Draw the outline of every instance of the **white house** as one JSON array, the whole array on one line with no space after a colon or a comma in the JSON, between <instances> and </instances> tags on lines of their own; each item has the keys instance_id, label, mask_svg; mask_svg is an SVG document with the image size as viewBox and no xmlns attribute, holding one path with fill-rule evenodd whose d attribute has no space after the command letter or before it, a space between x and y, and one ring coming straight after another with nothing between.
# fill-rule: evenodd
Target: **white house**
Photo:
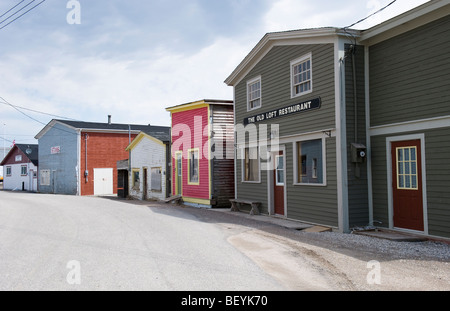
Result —
<instances>
[{"instance_id":1,"label":"white house","mask_svg":"<svg viewBox=\"0 0 450 311\"><path fill-rule=\"evenodd\" d=\"M0 164L3 168L3 190L9 190L38 191L37 185L38 171L38 145L15 144Z\"/></svg>"},{"instance_id":2,"label":"white house","mask_svg":"<svg viewBox=\"0 0 450 311\"><path fill-rule=\"evenodd\" d=\"M126 150L130 152L130 165L129 196L135 199L144 200L163 200L170 196L170 163L170 135L161 135L157 138L146 133L142 132L130 143Z\"/></svg>"}]
</instances>

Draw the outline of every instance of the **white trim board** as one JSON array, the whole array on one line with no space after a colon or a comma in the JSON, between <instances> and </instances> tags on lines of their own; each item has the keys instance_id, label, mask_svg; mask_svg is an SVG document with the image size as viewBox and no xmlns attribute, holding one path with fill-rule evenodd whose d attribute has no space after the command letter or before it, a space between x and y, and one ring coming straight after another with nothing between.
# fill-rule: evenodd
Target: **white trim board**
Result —
<instances>
[{"instance_id":1,"label":"white trim board","mask_svg":"<svg viewBox=\"0 0 450 311\"><path fill-rule=\"evenodd\" d=\"M372 136L386 135L399 133L419 131L442 128L446 127L450 127L450 116L445 116L441 117L432 118L417 120L406 122L396 123L378 126L374 126L369 128L369 135Z\"/></svg>"}]
</instances>

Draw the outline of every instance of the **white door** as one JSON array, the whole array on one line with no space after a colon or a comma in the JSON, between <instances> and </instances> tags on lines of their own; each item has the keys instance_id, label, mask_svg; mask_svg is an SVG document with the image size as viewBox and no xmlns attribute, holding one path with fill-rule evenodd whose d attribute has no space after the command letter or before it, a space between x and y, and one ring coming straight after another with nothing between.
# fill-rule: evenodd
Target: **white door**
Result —
<instances>
[{"instance_id":1,"label":"white door","mask_svg":"<svg viewBox=\"0 0 450 311\"><path fill-rule=\"evenodd\" d=\"M104 195L112 195L113 193L113 169L111 168L101 168L99 169L94 169L94 194L95 196Z\"/></svg>"}]
</instances>

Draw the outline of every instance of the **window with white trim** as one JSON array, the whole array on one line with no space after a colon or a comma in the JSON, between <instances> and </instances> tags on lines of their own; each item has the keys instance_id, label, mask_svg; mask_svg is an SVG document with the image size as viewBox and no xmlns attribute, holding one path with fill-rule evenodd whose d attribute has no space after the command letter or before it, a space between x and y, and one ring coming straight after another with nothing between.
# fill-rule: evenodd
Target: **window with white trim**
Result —
<instances>
[{"instance_id":1,"label":"window with white trim","mask_svg":"<svg viewBox=\"0 0 450 311\"><path fill-rule=\"evenodd\" d=\"M324 184L324 174L323 147L323 143L322 139L313 140L298 142L296 144L297 172L296 173L296 183L301 184Z\"/></svg>"},{"instance_id":2,"label":"window with white trim","mask_svg":"<svg viewBox=\"0 0 450 311\"><path fill-rule=\"evenodd\" d=\"M28 172L27 171L27 167L26 165L22 165L21 168L21 176L27 176Z\"/></svg>"},{"instance_id":3,"label":"window with white trim","mask_svg":"<svg viewBox=\"0 0 450 311\"><path fill-rule=\"evenodd\" d=\"M312 92L312 57L311 53L306 55L291 62L291 97L295 97L303 95Z\"/></svg>"},{"instance_id":4,"label":"window with white trim","mask_svg":"<svg viewBox=\"0 0 450 311\"><path fill-rule=\"evenodd\" d=\"M247 109L248 111L260 108L262 103L261 92L261 78L260 76L258 77L253 79L247 82Z\"/></svg>"},{"instance_id":5,"label":"window with white trim","mask_svg":"<svg viewBox=\"0 0 450 311\"><path fill-rule=\"evenodd\" d=\"M6 176L11 176L12 174L12 167L11 166L7 166L6 169Z\"/></svg>"},{"instance_id":6,"label":"window with white trim","mask_svg":"<svg viewBox=\"0 0 450 311\"><path fill-rule=\"evenodd\" d=\"M188 151L188 168L189 172L188 177L188 184L198 184L199 182L199 149L193 149Z\"/></svg>"},{"instance_id":7,"label":"window with white trim","mask_svg":"<svg viewBox=\"0 0 450 311\"><path fill-rule=\"evenodd\" d=\"M250 147L244 149L243 175L243 181L248 182L259 182L260 180L260 167L259 154L258 147Z\"/></svg>"}]
</instances>

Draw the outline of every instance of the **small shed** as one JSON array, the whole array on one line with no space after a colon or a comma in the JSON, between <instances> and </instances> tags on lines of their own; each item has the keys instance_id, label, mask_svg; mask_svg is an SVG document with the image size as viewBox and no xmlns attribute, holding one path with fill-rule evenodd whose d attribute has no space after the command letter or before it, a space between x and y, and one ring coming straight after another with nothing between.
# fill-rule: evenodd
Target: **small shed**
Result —
<instances>
[{"instance_id":1,"label":"small shed","mask_svg":"<svg viewBox=\"0 0 450 311\"><path fill-rule=\"evenodd\" d=\"M130 197L139 200L163 200L170 196L170 131L166 131L158 133L148 133L141 131L126 149L130 153L130 157L128 191Z\"/></svg>"}]
</instances>

